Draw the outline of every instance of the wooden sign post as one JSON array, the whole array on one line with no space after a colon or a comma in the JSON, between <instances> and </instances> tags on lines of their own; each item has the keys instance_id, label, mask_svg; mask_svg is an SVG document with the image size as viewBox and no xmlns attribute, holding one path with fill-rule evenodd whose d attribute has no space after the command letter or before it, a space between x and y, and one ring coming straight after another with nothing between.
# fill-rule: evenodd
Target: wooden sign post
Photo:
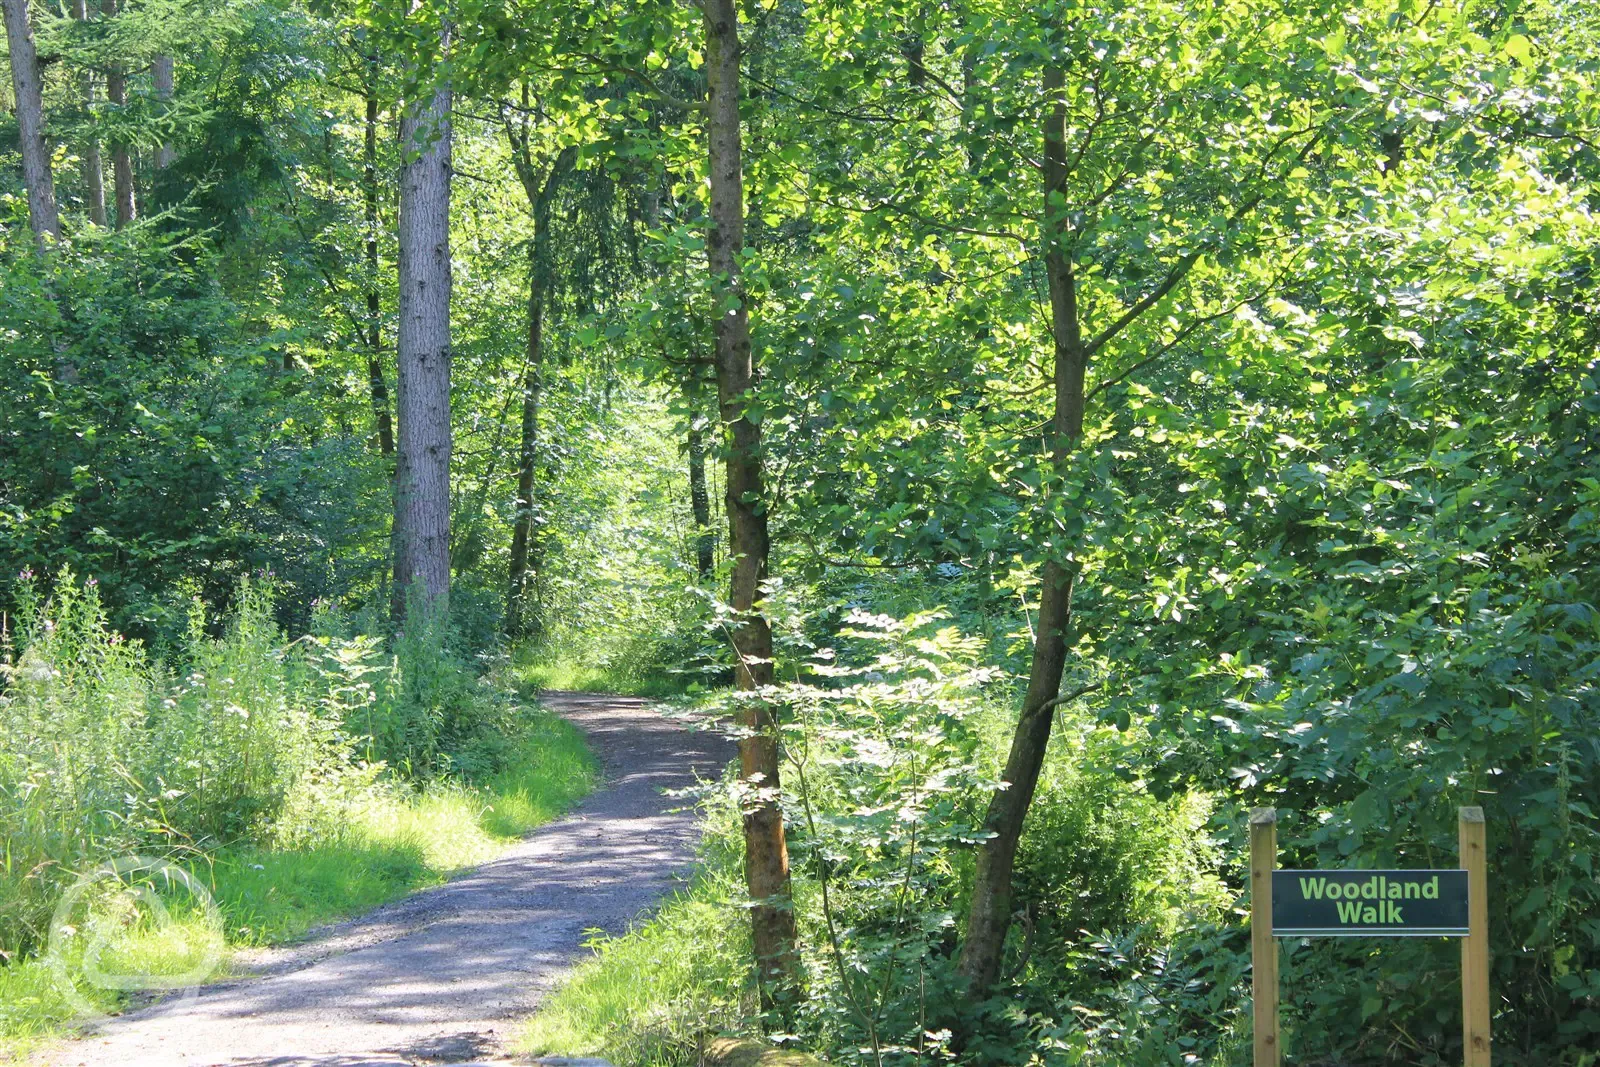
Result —
<instances>
[{"instance_id":1,"label":"wooden sign post","mask_svg":"<svg viewBox=\"0 0 1600 1067\"><path fill-rule=\"evenodd\" d=\"M1462 807L1459 812L1459 857L1468 877L1469 932L1462 942L1462 985L1464 1028L1465 1067L1490 1067L1490 1001L1488 984L1487 887L1485 822L1482 807Z\"/></svg>"},{"instance_id":2,"label":"wooden sign post","mask_svg":"<svg viewBox=\"0 0 1600 1067\"><path fill-rule=\"evenodd\" d=\"M1276 817L1273 809L1255 809L1250 813L1254 1044L1255 1067L1279 1067L1281 1060L1277 937L1342 936L1461 936L1464 1055L1465 1067L1490 1067L1490 1010L1488 974L1485 826L1481 807L1464 807L1459 812L1460 869L1439 870L1276 870Z\"/></svg>"},{"instance_id":3,"label":"wooden sign post","mask_svg":"<svg viewBox=\"0 0 1600 1067\"><path fill-rule=\"evenodd\" d=\"M1255 1067L1279 1067L1281 1060L1278 1012L1279 997L1278 952L1272 921L1272 873L1276 864L1276 814L1273 808L1257 808L1250 813L1251 873L1252 977Z\"/></svg>"}]
</instances>

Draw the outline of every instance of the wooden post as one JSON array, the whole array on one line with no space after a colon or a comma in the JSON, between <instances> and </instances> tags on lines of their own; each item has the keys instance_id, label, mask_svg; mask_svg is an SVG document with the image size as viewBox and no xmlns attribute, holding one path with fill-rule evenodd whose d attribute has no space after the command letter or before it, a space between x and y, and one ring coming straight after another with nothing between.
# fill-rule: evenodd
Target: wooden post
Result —
<instances>
[{"instance_id":1,"label":"wooden post","mask_svg":"<svg viewBox=\"0 0 1600 1067\"><path fill-rule=\"evenodd\" d=\"M1468 874L1468 935L1462 941L1462 978L1464 1061L1465 1067L1491 1067L1491 1034L1488 951L1486 827L1482 807L1459 808L1459 843L1460 865Z\"/></svg>"},{"instance_id":2,"label":"wooden post","mask_svg":"<svg viewBox=\"0 0 1600 1067\"><path fill-rule=\"evenodd\" d=\"M1272 929L1272 873L1276 865L1276 814L1273 808L1256 808L1250 812L1252 984L1254 1035L1254 1067L1279 1067L1281 1060L1278 1012L1279 1000L1278 952Z\"/></svg>"}]
</instances>

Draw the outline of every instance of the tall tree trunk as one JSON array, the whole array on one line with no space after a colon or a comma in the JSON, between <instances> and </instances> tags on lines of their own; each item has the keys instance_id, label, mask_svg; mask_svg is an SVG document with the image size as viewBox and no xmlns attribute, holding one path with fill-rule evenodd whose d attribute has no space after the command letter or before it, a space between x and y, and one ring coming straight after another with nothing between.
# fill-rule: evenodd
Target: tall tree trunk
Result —
<instances>
[{"instance_id":1,"label":"tall tree trunk","mask_svg":"<svg viewBox=\"0 0 1600 1067\"><path fill-rule=\"evenodd\" d=\"M703 0L708 90L707 122L710 193L710 221L707 248L715 321L715 358L720 414L728 436L725 497L733 562L730 601L739 618L732 632L736 688L749 692L771 684L773 677L771 630L761 608L761 587L769 566L769 534L764 500L760 426L744 412L755 386L755 369L739 259L743 244L743 197L740 97L740 41L735 0ZM776 724L771 707L752 699L743 706L748 735L739 740L741 776L749 794L744 804L745 876L750 897L753 943L762 995L770 1003L785 1000L793 989L798 967L785 835L779 799L779 754Z\"/></svg>"},{"instance_id":2,"label":"tall tree trunk","mask_svg":"<svg viewBox=\"0 0 1600 1067\"><path fill-rule=\"evenodd\" d=\"M510 551L509 582L505 620L506 634L512 637L537 636L540 624L529 597L536 570L532 560L536 531L535 495L537 467L538 423L542 384L542 355L544 290L539 252L539 227L536 221L536 237L530 254L526 362L523 374L521 426L514 524Z\"/></svg>"},{"instance_id":3,"label":"tall tree trunk","mask_svg":"<svg viewBox=\"0 0 1600 1067\"><path fill-rule=\"evenodd\" d=\"M102 156L99 138L91 131L82 149L81 171L84 188L84 201L91 220L98 226L105 227L107 219ZM84 69L80 79L84 104L87 110L93 111L96 92L96 78L92 69ZM86 22L89 18L87 0L73 0L73 15L77 20Z\"/></svg>"},{"instance_id":4,"label":"tall tree trunk","mask_svg":"<svg viewBox=\"0 0 1600 1067\"><path fill-rule=\"evenodd\" d=\"M694 538L698 577L703 582L709 580L715 570L714 547L714 534L711 528L710 506L706 470L706 450L701 419L698 382L691 376L686 376L684 383L684 395L689 414L687 441L691 508L694 524Z\"/></svg>"},{"instance_id":5,"label":"tall tree trunk","mask_svg":"<svg viewBox=\"0 0 1600 1067\"><path fill-rule=\"evenodd\" d=\"M451 159L450 88L443 86L426 102L409 103L401 123L402 164L398 234L399 322L397 341L397 386L398 442L394 527L395 579L392 608L397 621L406 619L409 601L441 616L447 611L450 575L449 544L450 509L449 474L452 443L450 397L451 351L450 317L451 271L449 240Z\"/></svg>"},{"instance_id":6,"label":"tall tree trunk","mask_svg":"<svg viewBox=\"0 0 1600 1067\"><path fill-rule=\"evenodd\" d=\"M116 205L116 224L119 229L134 221L136 211L134 175L130 149L126 142L119 140L112 143L114 190ZM126 104L126 83L125 74L120 64L112 64L107 71L107 100L118 109ZM101 12L107 17L115 17L119 8L117 0L101 0Z\"/></svg>"},{"instance_id":7,"label":"tall tree trunk","mask_svg":"<svg viewBox=\"0 0 1600 1067\"><path fill-rule=\"evenodd\" d=\"M162 104L163 111L169 110L174 94L174 58L167 55L158 55L153 58L152 69L152 77L155 98ZM175 160L175 152L170 142L164 139L156 151L156 165L158 169L166 169Z\"/></svg>"},{"instance_id":8,"label":"tall tree trunk","mask_svg":"<svg viewBox=\"0 0 1600 1067\"><path fill-rule=\"evenodd\" d=\"M978 850L967 928L958 966L976 996L997 983L1011 912L1014 861L1023 826L1043 764L1064 669L1076 562L1052 557L1043 568L1034 654L1022 714L1013 737L1002 780L1009 784L992 795L984 825L990 835ZM1064 470L1082 432L1086 359L1079 327L1074 275L1069 254L1065 194L1068 179L1062 69L1054 66L1045 72L1044 93L1053 99L1044 123L1044 203L1041 216L1053 335L1054 413L1050 424L1049 461L1058 472Z\"/></svg>"},{"instance_id":9,"label":"tall tree trunk","mask_svg":"<svg viewBox=\"0 0 1600 1067\"><path fill-rule=\"evenodd\" d=\"M363 190L365 205L365 254L367 273L365 285L367 348L370 398L381 454L391 458L395 453L395 437L382 358L381 300L379 286L379 188L377 160L378 107L377 94L377 57L375 53L367 56L364 81L365 115L363 170Z\"/></svg>"},{"instance_id":10,"label":"tall tree trunk","mask_svg":"<svg viewBox=\"0 0 1600 1067\"><path fill-rule=\"evenodd\" d=\"M30 224L39 246L44 248L46 236L59 239L60 233L50 161L50 148L45 138L41 78L30 20L27 0L3 0L3 13L9 50L24 177L28 200Z\"/></svg>"},{"instance_id":11,"label":"tall tree trunk","mask_svg":"<svg viewBox=\"0 0 1600 1067\"><path fill-rule=\"evenodd\" d=\"M536 637L542 626L529 596L539 568L539 547L536 500L539 416L542 394L544 316L552 267L550 222L559 187L576 164L576 147L566 146L547 166L536 163L530 143L528 93L525 85L520 124L507 119L505 126L515 168L525 193L532 222L532 237L529 245L527 315L527 341L522 388L522 403L517 490L508 576L505 631L510 637Z\"/></svg>"}]
</instances>

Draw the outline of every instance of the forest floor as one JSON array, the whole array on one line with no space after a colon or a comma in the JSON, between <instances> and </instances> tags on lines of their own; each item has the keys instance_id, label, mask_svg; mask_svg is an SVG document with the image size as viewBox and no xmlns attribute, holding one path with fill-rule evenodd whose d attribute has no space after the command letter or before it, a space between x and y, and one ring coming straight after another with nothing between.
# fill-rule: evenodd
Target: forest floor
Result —
<instances>
[{"instance_id":1,"label":"forest floor","mask_svg":"<svg viewBox=\"0 0 1600 1067\"><path fill-rule=\"evenodd\" d=\"M420 892L357 919L325 927L296 944L243 954L234 961L239 976L100 1023L84 1037L40 1053L35 1062L70 1067L394 1067L490 1060L503 1057L513 1023L530 1014L584 952L590 929L619 933L642 911L685 882L696 850L696 818L689 801L662 792L693 786L698 778L716 778L733 754L733 745L711 731L689 731L630 697L558 692L542 694L543 704L582 728L601 765L604 783L570 814L535 831L497 858L441 886Z\"/></svg>"}]
</instances>

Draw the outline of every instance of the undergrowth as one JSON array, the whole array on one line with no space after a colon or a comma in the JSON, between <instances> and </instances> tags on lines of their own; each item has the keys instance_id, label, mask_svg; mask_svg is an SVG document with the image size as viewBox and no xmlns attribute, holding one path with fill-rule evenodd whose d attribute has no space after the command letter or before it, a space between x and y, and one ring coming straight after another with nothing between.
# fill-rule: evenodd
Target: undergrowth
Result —
<instances>
[{"instance_id":1,"label":"undergrowth","mask_svg":"<svg viewBox=\"0 0 1600 1067\"><path fill-rule=\"evenodd\" d=\"M1215 1063L1228 1054L1238 973L1228 969L1236 954L1196 942L1194 931L1214 927L1230 902L1206 828L1213 799L1199 792L1157 796L1127 770L1147 736L1120 731L1072 708L1062 708L1018 865L1016 906L1021 911L1005 995L983 1004L965 995L954 972L957 924L972 883L972 848L1013 717L1012 695L999 672L979 666L981 645L930 611L899 619L852 611L835 650L809 650L796 680L762 694L780 709L785 742L784 803L802 961L797 1006L786 1020L763 1017L751 981L737 783L731 776L705 800L702 870L691 888L624 936L596 941L594 955L521 1034L520 1049L534 1054L600 1055L623 1067L684 1067L698 1062L705 1040L722 1032L778 1033L837 1062L873 1065L926 1063L1159 1065ZM740 697L721 693L700 703L728 711ZM966 1049L954 1048L952 1029L966 1030Z\"/></svg>"},{"instance_id":2,"label":"undergrowth","mask_svg":"<svg viewBox=\"0 0 1600 1067\"><path fill-rule=\"evenodd\" d=\"M0 1000L0 1056L56 1031L85 1010L114 1009L120 997L79 979L90 962L105 974L148 978L187 974L210 941L222 949L270 943L379 904L489 858L508 841L557 815L592 786L594 765L578 729L554 716L518 703L501 676L477 677L445 647L441 634L416 627L390 649L329 612L318 616L313 635L289 641L273 622L271 583L244 583L231 618L212 625L195 609L185 646L159 661L109 628L95 585L64 572L47 598L25 583L19 616L0 657ZM133 902L138 891L153 891L171 912L169 922ZM131 863L135 868L100 879L108 863ZM172 878L189 879L204 893L173 889ZM214 914L198 906L202 897L215 898Z\"/></svg>"}]
</instances>

